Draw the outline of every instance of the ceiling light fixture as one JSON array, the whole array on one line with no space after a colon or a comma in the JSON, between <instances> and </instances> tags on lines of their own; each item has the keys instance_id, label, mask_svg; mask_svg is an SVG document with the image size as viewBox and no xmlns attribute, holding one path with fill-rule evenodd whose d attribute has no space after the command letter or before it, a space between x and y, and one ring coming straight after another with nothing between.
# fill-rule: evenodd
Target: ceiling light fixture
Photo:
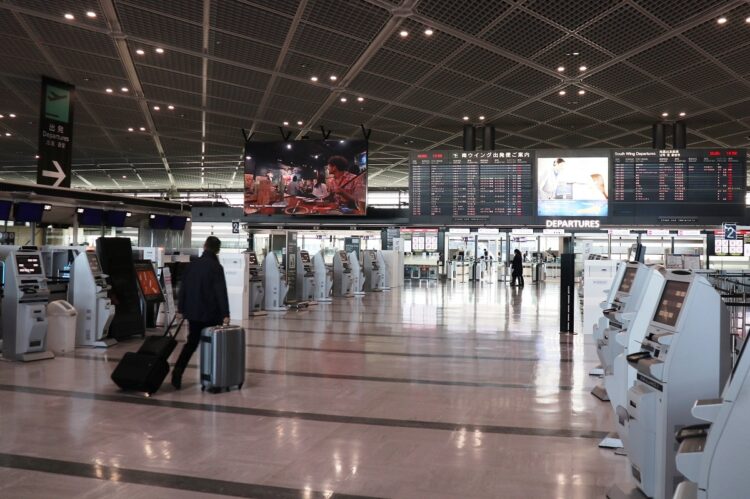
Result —
<instances>
[{"instance_id":1,"label":"ceiling light fixture","mask_svg":"<svg viewBox=\"0 0 750 499\"><path fill-rule=\"evenodd\" d=\"M252 157L248 155L249 156L245 156L245 159L248 160L252 159Z\"/></svg>"},{"instance_id":2,"label":"ceiling light fixture","mask_svg":"<svg viewBox=\"0 0 750 499\"><path fill-rule=\"evenodd\" d=\"M300 126L304 125L303 124L303 121L297 121L297 125Z\"/></svg>"},{"instance_id":3,"label":"ceiling light fixture","mask_svg":"<svg viewBox=\"0 0 750 499\"><path fill-rule=\"evenodd\" d=\"M342 103L346 103L347 102L347 98L345 97L341 97L340 100Z\"/></svg>"},{"instance_id":4,"label":"ceiling light fixture","mask_svg":"<svg viewBox=\"0 0 750 499\"><path fill-rule=\"evenodd\" d=\"M97 14L93 11L87 11L86 14L87 17L92 18L96 18L97 16Z\"/></svg>"},{"instance_id":5,"label":"ceiling light fixture","mask_svg":"<svg viewBox=\"0 0 750 499\"><path fill-rule=\"evenodd\" d=\"M133 132L134 130L134 128L130 127L126 130L128 130L128 132Z\"/></svg>"},{"instance_id":6,"label":"ceiling light fixture","mask_svg":"<svg viewBox=\"0 0 750 499\"><path fill-rule=\"evenodd\" d=\"M469 119L469 116L463 116L463 120L466 121L470 120Z\"/></svg>"},{"instance_id":7,"label":"ceiling light fixture","mask_svg":"<svg viewBox=\"0 0 750 499\"><path fill-rule=\"evenodd\" d=\"M10 137L12 134L8 132L6 132L5 135L6 137Z\"/></svg>"},{"instance_id":8,"label":"ceiling light fixture","mask_svg":"<svg viewBox=\"0 0 750 499\"><path fill-rule=\"evenodd\" d=\"M318 81L318 77L317 76L313 76L309 79L313 82L317 82Z\"/></svg>"},{"instance_id":9,"label":"ceiling light fixture","mask_svg":"<svg viewBox=\"0 0 750 499\"><path fill-rule=\"evenodd\" d=\"M579 71L583 72L587 70L587 66L583 65L582 64L579 68Z\"/></svg>"},{"instance_id":10,"label":"ceiling light fixture","mask_svg":"<svg viewBox=\"0 0 750 499\"><path fill-rule=\"evenodd\" d=\"M164 49L160 47L157 47L155 50L155 52L159 54L163 54L164 53Z\"/></svg>"},{"instance_id":11,"label":"ceiling light fixture","mask_svg":"<svg viewBox=\"0 0 750 499\"><path fill-rule=\"evenodd\" d=\"M484 115L480 115L479 118L480 122L481 121L485 120L485 116Z\"/></svg>"},{"instance_id":12,"label":"ceiling light fixture","mask_svg":"<svg viewBox=\"0 0 750 499\"><path fill-rule=\"evenodd\" d=\"M337 80L337 76L336 75L332 75L328 78L332 81L336 81Z\"/></svg>"},{"instance_id":13,"label":"ceiling light fixture","mask_svg":"<svg viewBox=\"0 0 750 499\"><path fill-rule=\"evenodd\" d=\"M581 54L578 52L572 52L572 54L570 55L577 56Z\"/></svg>"},{"instance_id":14,"label":"ceiling light fixture","mask_svg":"<svg viewBox=\"0 0 750 499\"><path fill-rule=\"evenodd\" d=\"M65 15L64 13L64 18L68 20L73 20L75 19L74 15L70 13L66 13Z\"/></svg>"},{"instance_id":15,"label":"ceiling light fixture","mask_svg":"<svg viewBox=\"0 0 750 499\"><path fill-rule=\"evenodd\" d=\"M717 23L721 25L725 24L727 22L727 18L723 16L717 19Z\"/></svg>"},{"instance_id":16,"label":"ceiling light fixture","mask_svg":"<svg viewBox=\"0 0 750 499\"><path fill-rule=\"evenodd\" d=\"M106 93L113 93L113 89L111 88L107 88L105 89Z\"/></svg>"},{"instance_id":17,"label":"ceiling light fixture","mask_svg":"<svg viewBox=\"0 0 750 499\"><path fill-rule=\"evenodd\" d=\"M557 69L558 72L563 72L565 71L565 67L563 66L559 66Z\"/></svg>"},{"instance_id":18,"label":"ceiling light fixture","mask_svg":"<svg viewBox=\"0 0 750 499\"><path fill-rule=\"evenodd\" d=\"M39 155L35 155L35 159L39 159L41 157Z\"/></svg>"},{"instance_id":19,"label":"ceiling light fixture","mask_svg":"<svg viewBox=\"0 0 750 499\"><path fill-rule=\"evenodd\" d=\"M286 148L290 150L291 148L292 150L292 146L291 144L287 144L286 147Z\"/></svg>"},{"instance_id":20,"label":"ceiling light fixture","mask_svg":"<svg viewBox=\"0 0 750 499\"><path fill-rule=\"evenodd\" d=\"M679 116L682 117L686 116L686 113L685 112L681 112L680 111Z\"/></svg>"},{"instance_id":21,"label":"ceiling light fixture","mask_svg":"<svg viewBox=\"0 0 750 499\"><path fill-rule=\"evenodd\" d=\"M668 117L669 115L669 113L668 112L664 112L660 115L663 117Z\"/></svg>"},{"instance_id":22,"label":"ceiling light fixture","mask_svg":"<svg viewBox=\"0 0 750 499\"><path fill-rule=\"evenodd\" d=\"M431 36L435 33L434 32L432 29L428 28L429 29L425 29L424 34L427 36Z\"/></svg>"},{"instance_id":23,"label":"ceiling light fixture","mask_svg":"<svg viewBox=\"0 0 750 499\"><path fill-rule=\"evenodd\" d=\"M3 119L4 117L4 115L0 114L0 119Z\"/></svg>"},{"instance_id":24,"label":"ceiling light fixture","mask_svg":"<svg viewBox=\"0 0 750 499\"><path fill-rule=\"evenodd\" d=\"M283 126L288 126L289 124L289 122L288 121L284 121L283 124Z\"/></svg>"},{"instance_id":25,"label":"ceiling light fixture","mask_svg":"<svg viewBox=\"0 0 750 499\"><path fill-rule=\"evenodd\" d=\"M561 96L562 96L566 95L566 91L565 90L561 90L557 93Z\"/></svg>"},{"instance_id":26,"label":"ceiling light fixture","mask_svg":"<svg viewBox=\"0 0 750 499\"><path fill-rule=\"evenodd\" d=\"M403 38L407 37L409 33L405 30L401 30L403 31L400 31L399 35Z\"/></svg>"},{"instance_id":27,"label":"ceiling light fixture","mask_svg":"<svg viewBox=\"0 0 750 499\"><path fill-rule=\"evenodd\" d=\"M125 93L129 92L129 91L128 87L122 87L121 90L121 92Z\"/></svg>"},{"instance_id":28,"label":"ceiling light fixture","mask_svg":"<svg viewBox=\"0 0 750 499\"><path fill-rule=\"evenodd\" d=\"M154 107L153 105L153 110L158 111L160 110L160 106L156 105Z\"/></svg>"},{"instance_id":29,"label":"ceiling light fixture","mask_svg":"<svg viewBox=\"0 0 750 499\"><path fill-rule=\"evenodd\" d=\"M364 100L364 98L360 96L361 97L357 97L357 101L359 102L363 102Z\"/></svg>"},{"instance_id":30,"label":"ceiling light fixture","mask_svg":"<svg viewBox=\"0 0 750 499\"><path fill-rule=\"evenodd\" d=\"M578 95L585 95L585 93L586 93L584 89L580 89L579 91L578 89Z\"/></svg>"},{"instance_id":31,"label":"ceiling light fixture","mask_svg":"<svg viewBox=\"0 0 750 499\"><path fill-rule=\"evenodd\" d=\"M145 55L145 51L142 49L137 49L136 52L136 54L141 55Z\"/></svg>"},{"instance_id":32,"label":"ceiling light fixture","mask_svg":"<svg viewBox=\"0 0 750 499\"><path fill-rule=\"evenodd\" d=\"M122 179L127 179L127 175L122 175Z\"/></svg>"},{"instance_id":33,"label":"ceiling light fixture","mask_svg":"<svg viewBox=\"0 0 750 499\"><path fill-rule=\"evenodd\" d=\"M11 118L16 118L16 114L12 113L10 113L9 116Z\"/></svg>"},{"instance_id":34,"label":"ceiling light fixture","mask_svg":"<svg viewBox=\"0 0 750 499\"><path fill-rule=\"evenodd\" d=\"M168 110L173 110L175 109L174 105L168 105Z\"/></svg>"},{"instance_id":35,"label":"ceiling light fixture","mask_svg":"<svg viewBox=\"0 0 750 499\"><path fill-rule=\"evenodd\" d=\"M747 17L745 20L746 23L750 23L750 17Z\"/></svg>"},{"instance_id":36,"label":"ceiling light fixture","mask_svg":"<svg viewBox=\"0 0 750 499\"><path fill-rule=\"evenodd\" d=\"M147 129L144 127L140 127L139 129L140 131L144 131Z\"/></svg>"}]
</instances>

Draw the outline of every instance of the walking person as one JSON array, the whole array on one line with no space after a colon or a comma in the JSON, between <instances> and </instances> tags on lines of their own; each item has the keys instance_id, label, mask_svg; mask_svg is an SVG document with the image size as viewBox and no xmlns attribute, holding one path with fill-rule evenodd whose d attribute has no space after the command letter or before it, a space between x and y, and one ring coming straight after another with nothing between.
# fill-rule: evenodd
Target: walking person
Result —
<instances>
[{"instance_id":1,"label":"walking person","mask_svg":"<svg viewBox=\"0 0 750 499\"><path fill-rule=\"evenodd\" d=\"M182 316L189 321L189 332L187 341L182 350L173 370L171 383L177 389L181 388L182 375L191 357L199 345L201 332L204 328L224 324L229 324L230 318L227 289L223 268L217 257L221 247L221 242L216 236L209 236L205 241L202 256L190 264L184 276L181 284L177 309L178 316Z\"/></svg>"},{"instance_id":2,"label":"walking person","mask_svg":"<svg viewBox=\"0 0 750 499\"><path fill-rule=\"evenodd\" d=\"M518 249L515 249L513 258L511 264L512 275L511 286L517 286L524 287L523 268L523 257L521 253ZM517 281L520 284L516 284Z\"/></svg>"}]
</instances>

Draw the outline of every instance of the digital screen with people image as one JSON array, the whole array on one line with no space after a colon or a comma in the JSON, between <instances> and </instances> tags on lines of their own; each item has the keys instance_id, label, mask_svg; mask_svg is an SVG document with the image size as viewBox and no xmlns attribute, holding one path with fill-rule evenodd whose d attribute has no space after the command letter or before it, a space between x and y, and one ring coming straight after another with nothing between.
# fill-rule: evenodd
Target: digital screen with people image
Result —
<instances>
[{"instance_id":1,"label":"digital screen with people image","mask_svg":"<svg viewBox=\"0 0 750 499\"><path fill-rule=\"evenodd\" d=\"M296 215L365 215L367 207L367 142L363 140L303 140L290 142L248 142L245 149L244 172L244 214L249 215L271 215L275 214Z\"/></svg>"},{"instance_id":2,"label":"digital screen with people image","mask_svg":"<svg viewBox=\"0 0 750 499\"><path fill-rule=\"evenodd\" d=\"M578 156L557 154L545 157L540 153L537 158L537 204L539 216L603 217L608 215L609 158L607 154L592 156Z\"/></svg>"}]
</instances>

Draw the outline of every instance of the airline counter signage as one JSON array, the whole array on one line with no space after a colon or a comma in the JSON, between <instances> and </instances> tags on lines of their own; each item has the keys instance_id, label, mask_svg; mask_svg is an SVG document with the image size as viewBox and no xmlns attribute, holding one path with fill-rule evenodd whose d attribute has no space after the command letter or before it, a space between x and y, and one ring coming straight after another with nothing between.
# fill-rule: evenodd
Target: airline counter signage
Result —
<instances>
[{"instance_id":1,"label":"airline counter signage","mask_svg":"<svg viewBox=\"0 0 750 499\"><path fill-rule=\"evenodd\" d=\"M75 95L75 86L43 76L40 111L37 174L37 184L59 187L70 187L73 139L73 115Z\"/></svg>"}]
</instances>

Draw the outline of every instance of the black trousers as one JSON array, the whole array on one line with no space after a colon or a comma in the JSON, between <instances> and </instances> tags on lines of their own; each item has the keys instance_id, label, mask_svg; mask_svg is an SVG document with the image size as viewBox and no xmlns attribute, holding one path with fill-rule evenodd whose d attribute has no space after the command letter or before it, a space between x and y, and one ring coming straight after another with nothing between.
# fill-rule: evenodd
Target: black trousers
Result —
<instances>
[{"instance_id":1,"label":"black trousers","mask_svg":"<svg viewBox=\"0 0 750 499\"><path fill-rule=\"evenodd\" d=\"M514 271L513 270L512 275L511 286L516 285L516 281L518 280L520 286L524 286L524 281L523 272L518 272Z\"/></svg>"},{"instance_id":2,"label":"black trousers","mask_svg":"<svg viewBox=\"0 0 750 499\"><path fill-rule=\"evenodd\" d=\"M189 331L186 344L183 347L174 368L175 372L181 375L187 366L192 356L198 347L200 340L200 335L202 330L207 327L214 326L220 323L222 321L213 321L208 323L193 321L189 321Z\"/></svg>"}]
</instances>

